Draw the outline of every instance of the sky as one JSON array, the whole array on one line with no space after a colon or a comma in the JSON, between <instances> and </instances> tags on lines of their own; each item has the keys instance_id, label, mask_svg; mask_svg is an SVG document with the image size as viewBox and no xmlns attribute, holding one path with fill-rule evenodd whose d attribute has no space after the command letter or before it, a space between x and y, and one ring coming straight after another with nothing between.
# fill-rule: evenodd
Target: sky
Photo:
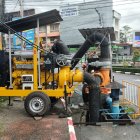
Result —
<instances>
[{"instance_id":1,"label":"sky","mask_svg":"<svg viewBox=\"0 0 140 140\"><path fill-rule=\"evenodd\" d=\"M113 9L117 11L117 12L121 14L121 18L120 23L121 27L125 25L129 25L133 30L140 30L140 25L139 27L140 21L140 9L139 11L140 5L140 0L113 0ZM59 9L59 6L64 4L68 4L84 2L94 1L92 0L24 0L24 9L29 9L33 8L35 9L37 13L39 13L54 9ZM6 0L6 12L11 12L20 10L19 9L19 0ZM102 2L108 2L108 0L97 0L95 1ZM110 3L107 4L110 5Z\"/></svg>"}]
</instances>

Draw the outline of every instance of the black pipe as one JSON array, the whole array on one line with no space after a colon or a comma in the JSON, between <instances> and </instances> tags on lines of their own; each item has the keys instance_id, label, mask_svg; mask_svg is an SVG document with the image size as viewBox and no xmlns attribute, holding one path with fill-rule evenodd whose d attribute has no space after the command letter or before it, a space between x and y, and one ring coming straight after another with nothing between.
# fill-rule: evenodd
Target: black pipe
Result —
<instances>
[{"instance_id":1,"label":"black pipe","mask_svg":"<svg viewBox=\"0 0 140 140\"><path fill-rule=\"evenodd\" d=\"M99 86L101 82L101 78L98 76L94 76L86 72L84 74L84 83L85 81L88 85L89 87L89 96L88 94L89 98L89 122L94 123L98 122L99 118L100 101L100 88Z\"/></svg>"},{"instance_id":2,"label":"black pipe","mask_svg":"<svg viewBox=\"0 0 140 140\"><path fill-rule=\"evenodd\" d=\"M89 36L84 43L79 49L75 55L73 56L71 64L72 65L71 68L72 69L76 66L79 61L84 55L91 46L95 45L96 42L100 42L101 44L100 43L101 51L100 59L98 60L102 61L106 61L110 60L110 52L108 40L105 36L106 35L96 32L95 32Z\"/></svg>"},{"instance_id":3,"label":"black pipe","mask_svg":"<svg viewBox=\"0 0 140 140\"><path fill-rule=\"evenodd\" d=\"M54 41L54 45L52 47L52 51L57 54L62 54L69 55L69 50L67 46L67 45L64 44L63 41L59 40L55 40L57 41Z\"/></svg>"}]
</instances>

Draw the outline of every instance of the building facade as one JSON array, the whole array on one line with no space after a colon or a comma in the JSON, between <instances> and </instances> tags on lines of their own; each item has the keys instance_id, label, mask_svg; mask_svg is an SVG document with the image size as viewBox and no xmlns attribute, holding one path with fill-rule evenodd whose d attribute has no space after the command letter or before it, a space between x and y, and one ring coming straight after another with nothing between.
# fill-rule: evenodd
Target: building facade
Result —
<instances>
[{"instance_id":1,"label":"building facade","mask_svg":"<svg viewBox=\"0 0 140 140\"><path fill-rule=\"evenodd\" d=\"M59 26L60 28L60 23L58 22L59 23L50 24L52 25L41 26L39 30L40 41L42 42L43 46L43 47L47 48L46 47L52 46L53 41L56 39L60 39L60 31ZM5 16L5 21L13 21L11 20L18 18L16 17L20 17L20 12L18 11L16 12L6 13ZM28 10L24 10L24 16L29 16L35 14L35 10L34 9L30 9ZM8 48L9 44L8 43L8 35L5 35L6 44L6 48ZM14 36L11 35L11 40L12 46L14 49ZM37 37L35 38L39 37L37 36L38 34L36 29L35 32L34 38ZM19 42L21 41L17 38L16 39L16 40L18 39L19 41L15 41L18 42ZM46 41L47 39L47 43Z\"/></svg>"},{"instance_id":2,"label":"building facade","mask_svg":"<svg viewBox=\"0 0 140 140\"><path fill-rule=\"evenodd\" d=\"M114 12L112 9L112 0L107 1L109 2L100 1L96 1L81 3L69 5L64 5L60 7L60 13L63 19L62 23L61 21L60 29L61 39L68 45L72 45L81 44L83 43L85 39L84 39L79 31L79 29L90 28L112 27L115 25L116 25L116 29L119 30L119 25L117 25L117 23L119 24L119 19L114 21L114 18L116 18L116 13L114 16ZM116 24L114 24L115 21ZM116 34L117 35L120 33Z\"/></svg>"},{"instance_id":3,"label":"building facade","mask_svg":"<svg viewBox=\"0 0 140 140\"><path fill-rule=\"evenodd\" d=\"M43 45L47 47L48 47L52 46L52 42L53 43L55 39L60 39L60 28L59 30L60 26L60 23L58 22L56 23L55 23L48 25L40 27L40 34L39 32L40 36L40 39L41 37L43 41ZM47 39L47 44L46 42ZM47 36L46 34L47 32Z\"/></svg>"},{"instance_id":4,"label":"building facade","mask_svg":"<svg viewBox=\"0 0 140 140\"><path fill-rule=\"evenodd\" d=\"M21 40L16 36L12 34L11 35L11 44L12 50L20 50L22 48L21 45ZM20 11L16 11L16 12L5 13L4 15L5 17L4 22L6 22L16 20L20 18ZM9 47L9 38L8 34L6 34L4 35L5 41L4 49L8 51ZM22 15L26 16L29 16L35 14L35 9L31 9L27 10L24 10L24 14ZM29 36L30 33L30 31L26 31L23 33L22 34L26 35L24 36ZM29 40L34 40L34 33L30 34L32 35L32 39ZM25 45L25 44L24 42L23 46L26 46L27 46L27 44ZM31 48L31 47L32 46L28 47ZM28 39L29 37L28 38L26 37Z\"/></svg>"},{"instance_id":5,"label":"building facade","mask_svg":"<svg viewBox=\"0 0 140 140\"><path fill-rule=\"evenodd\" d=\"M123 65L123 62L127 61L128 62L132 62L133 57L132 52L132 44L126 43L120 43L118 44L114 44L116 45L112 46L112 60L113 64L114 64L122 63Z\"/></svg>"},{"instance_id":6,"label":"building facade","mask_svg":"<svg viewBox=\"0 0 140 140\"><path fill-rule=\"evenodd\" d=\"M114 10L113 11L113 25L116 39L116 43L117 41L119 44L120 40L120 24L121 14L117 12Z\"/></svg>"}]
</instances>

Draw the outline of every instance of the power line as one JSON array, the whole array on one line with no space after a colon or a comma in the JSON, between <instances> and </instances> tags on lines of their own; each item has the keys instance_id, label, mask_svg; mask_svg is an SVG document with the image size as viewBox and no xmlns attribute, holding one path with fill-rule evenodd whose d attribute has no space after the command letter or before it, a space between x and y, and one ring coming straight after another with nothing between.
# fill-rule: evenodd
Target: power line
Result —
<instances>
[{"instance_id":1,"label":"power line","mask_svg":"<svg viewBox=\"0 0 140 140\"><path fill-rule=\"evenodd\" d=\"M99 6L94 8L86 8L86 9L81 9L76 11L81 11L81 10L89 10L89 9L95 9L95 8L105 8L105 7L113 7L113 6L124 5L124 3L123 4L121 3L121 4L117 4L117 5L105 5L105 6ZM30 7L30 6L38 7L38 6L53 6L53 7L56 6L56 5L24 5ZM135 3L136 4L136 3L140 3L140 1L131 2L131 3L125 3L125 5L134 4ZM58 5L57 5L58 6ZM126 8L125 9L126 9Z\"/></svg>"},{"instance_id":2,"label":"power line","mask_svg":"<svg viewBox=\"0 0 140 140\"><path fill-rule=\"evenodd\" d=\"M95 7L98 8L111 7L115 6L124 5L125 4L126 5L133 4L140 3L140 1L134 1L136 2L123 3L118 4L114 5L108 5ZM55 5L57 4L53 5L52 4L50 5L48 4L44 5L46 4L40 5L42 4L36 5L30 4L26 5L25 3L25 6L36 6L34 7L38 6L36 7L41 6L46 6L44 7L49 6L61 6L59 5ZM86 9L82 9L82 10L95 9L93 8L88 8ZM106 4L105 2L104 4ZM78 11L80 11L79 9ZM95 6L96 6L96 5L95 4Z\"/></svg>"},{"instance_id":3,"label":"power line","mask_svg":"<svg viewBox=\"0 0 140 140\"><path fill-rule=\"evenodd\" d=\"M94 9L96 8L88 8L84 9L82 9L80 10L85 10ZM126 4L130 4L132 3L128 3ZM104 7L106 7L105 5ZM129 0L127 0L127 1L128 1ZM134 3L134 2L133 1L133 3ZM136 2L135 1L135 3L136 3ZM138 3L139 3L139 2L138 1ZM119 3L119 5L120 5L120 4ZM122 5L122 4L121 3L121 5Z\"/></svg>"},{"instance_id":4,"label":"power line","mask_svg":"<svg viewBox=\"0 0 140 140\"><path fill-rule=\"evenodd\" d=\"M38 7L38 6L53 6L54 7L54 6L59 6L59 5L55 5L53 4L53 5L50 5L48 4L46 5L44 4L44 5L27 5L25 4L25 6L31 7L30 6ZM106 5L106 6L102 6L102 7L100 6L100 7L96 7L96 8L103 8L103 7L112 7L112 5ZM139 3L140 1L136 1L135 2L134 1L130 3L125 3L125 4ZM94 9L94 8L86 8L86 9L81 9L82 10ZM125 5L121 3L121 4L118 4L113 6L118 6L118 5ZM125 2L127 1L127 2L130 2L129 0L125 0ZM122 1L117 1L117 2L122 2ZM102 1L98 1L98 2L102 2ZM107 2L105 3L106 4ZM108 0L107 0L108 1ZM124 2L124 1L123 1ZM91 3L91 2L90 2ZM103 3L102 3L103 4ZM10 5L11 6L11 5ZM79 10L80 11L80 10Z\"/></svg>"},{"instance_id":5,"label":"power line","mask_svg":"<svg viewBox=\"0 0 140 140\"><path fill-rule=\"evenodd\" d=\"M16 4L13 10L14 11L15 11L15 7L16 8L19 1L20 0L17 0Z\"/></svg>"},{"instance_id":6,"label":"power line","mask_svg":"<svg viewBox=\"0 0 140 140\"><path fill-rule=\"evenodd\" d=\"M113 3L115 2L110 2L110 0L106 0L103 2L102 0L98 0L98 1L89 2L83 3L78 3L80 4L84 4L88 5L89 3L89 5L94 2L96 3L94 4L100 4L98 3L103 4ZM131 0L125 0L123 1L115 1L118 2L129 2ZM60 4L48 4L47 2L47 5L53 5L56 6L54 5L58 6L59 5L60 7ZM43 0L44 1L40 0L38 2L37 0L36 3L43 1L41 2L46 2ZM31 6L36 6L36 4L34 5L35 4L31 4ZM28 1L28 5L30 5L28 0L27 3ZM45 4L41 5L39 6L43 6ZM10 0L9 2L11 2ZM24 2L26 3L26 1ZM76 4L78 4L77 2ZM135 1L136 0L134 0L134 1ZM52 2L52 1L51 0L51 2ZM106 2L105 3L105 1L106 1ZM108 2L107 3L107 1L108 1ZM38 7L38 4L37 5ZM73 5L73 4L72 3L72 5ZM65 6L65 5L64 4L64 6ZM34 2L34 3L35 3L35 2ZM46 5L45 5L45 6L46 6Z\"/></svg>"},{"instance_id":7,"label":"power line","mask_svg":"<svg viewBox=\"0 0 140 140\"><path fill-rule=\"evenodd\" d=\"M125 16L125 18L132 16L134 16L132 17L136 16L136 14L133 15ZM62 29L65 29L72 27L71 26L67 27ZM76 25L78 26L82 25L86 23L82 23L83 24ZM74 22L76 23L80 23L82 22ZM96 21L98 20L93 20ZM89 21L88 23L87 24L89 24ZM138 15L139 15L139 14L138 13ZM110 17L110 19L111 19L111 18ZM92 20L92 22L93 22L93 21Z\"/></svg>"},{"instance_id":8,"label":"power line","mask_svg":"<svg viewBox=\"0 0 140 140\"><path fill-rule=\"evenodd\" d=\"M82 10L95 9L95 8L87 8L87 9L82 9ZM79 26L82 24L78 25ZM69 28L68 26L67 28ZM130 15L133 16L133 15ZM80 23L82 23L80 22ZM88 23L88 24L90 24ZM130 4L130 3L129 3ZM96 20L97 21L97 20ZM84 23L85 24L85 23ZM82 25L83 25L83 24Z\"/></svg>"}]
</instances>

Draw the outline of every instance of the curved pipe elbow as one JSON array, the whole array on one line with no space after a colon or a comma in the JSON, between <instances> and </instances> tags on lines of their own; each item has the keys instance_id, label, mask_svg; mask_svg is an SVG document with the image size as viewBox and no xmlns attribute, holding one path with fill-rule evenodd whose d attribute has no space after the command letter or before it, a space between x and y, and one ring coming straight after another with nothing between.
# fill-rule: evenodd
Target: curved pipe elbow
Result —
<instances>
[{"instance_id":1,"label":"curved pipe elbow","mask_svg":"<svg viewBox=\"0 0 140 140\"><path fill-rule=\"evenodd\" d=\"M92 86L95 85L93 86L99 87L100 83L101 85L102 80L100 76L94 76L89 73L85 72L83 77L85 78L83 79L85 83L86 82L88 85Z\"/></svg>"},{"instance_id":2,"label":"curved pipe elbow","mask_svg":"<svg viewBox=\"0 0 140 140\"><path fill-rule=\"evenodd\" d=\"M65 45L63 41L59 40L55 41L53 46L52 47L52 51L57 54L62 54L69 55L69 50L67 46L68 45Z\"/></svg>"},{"instance_id":3,"label":"curved pipe elbow","mask_svg":"<svg viewBox=\"0 0 140 140\"><path fill-rule=\"evenodd\" d=\"M102 34L97 32L95 32L89 36L84 43L79 49L72 59L71 65L72 63L71 69L72 69L76 66L80 59L78 58L82 58L89 48L95 44L96 42L100 42L101 44L100 43L101 50L100 61L110 61L111 57L109 45L108 40L105 36L105 35Z\"/></svg>"}]
</instances>

